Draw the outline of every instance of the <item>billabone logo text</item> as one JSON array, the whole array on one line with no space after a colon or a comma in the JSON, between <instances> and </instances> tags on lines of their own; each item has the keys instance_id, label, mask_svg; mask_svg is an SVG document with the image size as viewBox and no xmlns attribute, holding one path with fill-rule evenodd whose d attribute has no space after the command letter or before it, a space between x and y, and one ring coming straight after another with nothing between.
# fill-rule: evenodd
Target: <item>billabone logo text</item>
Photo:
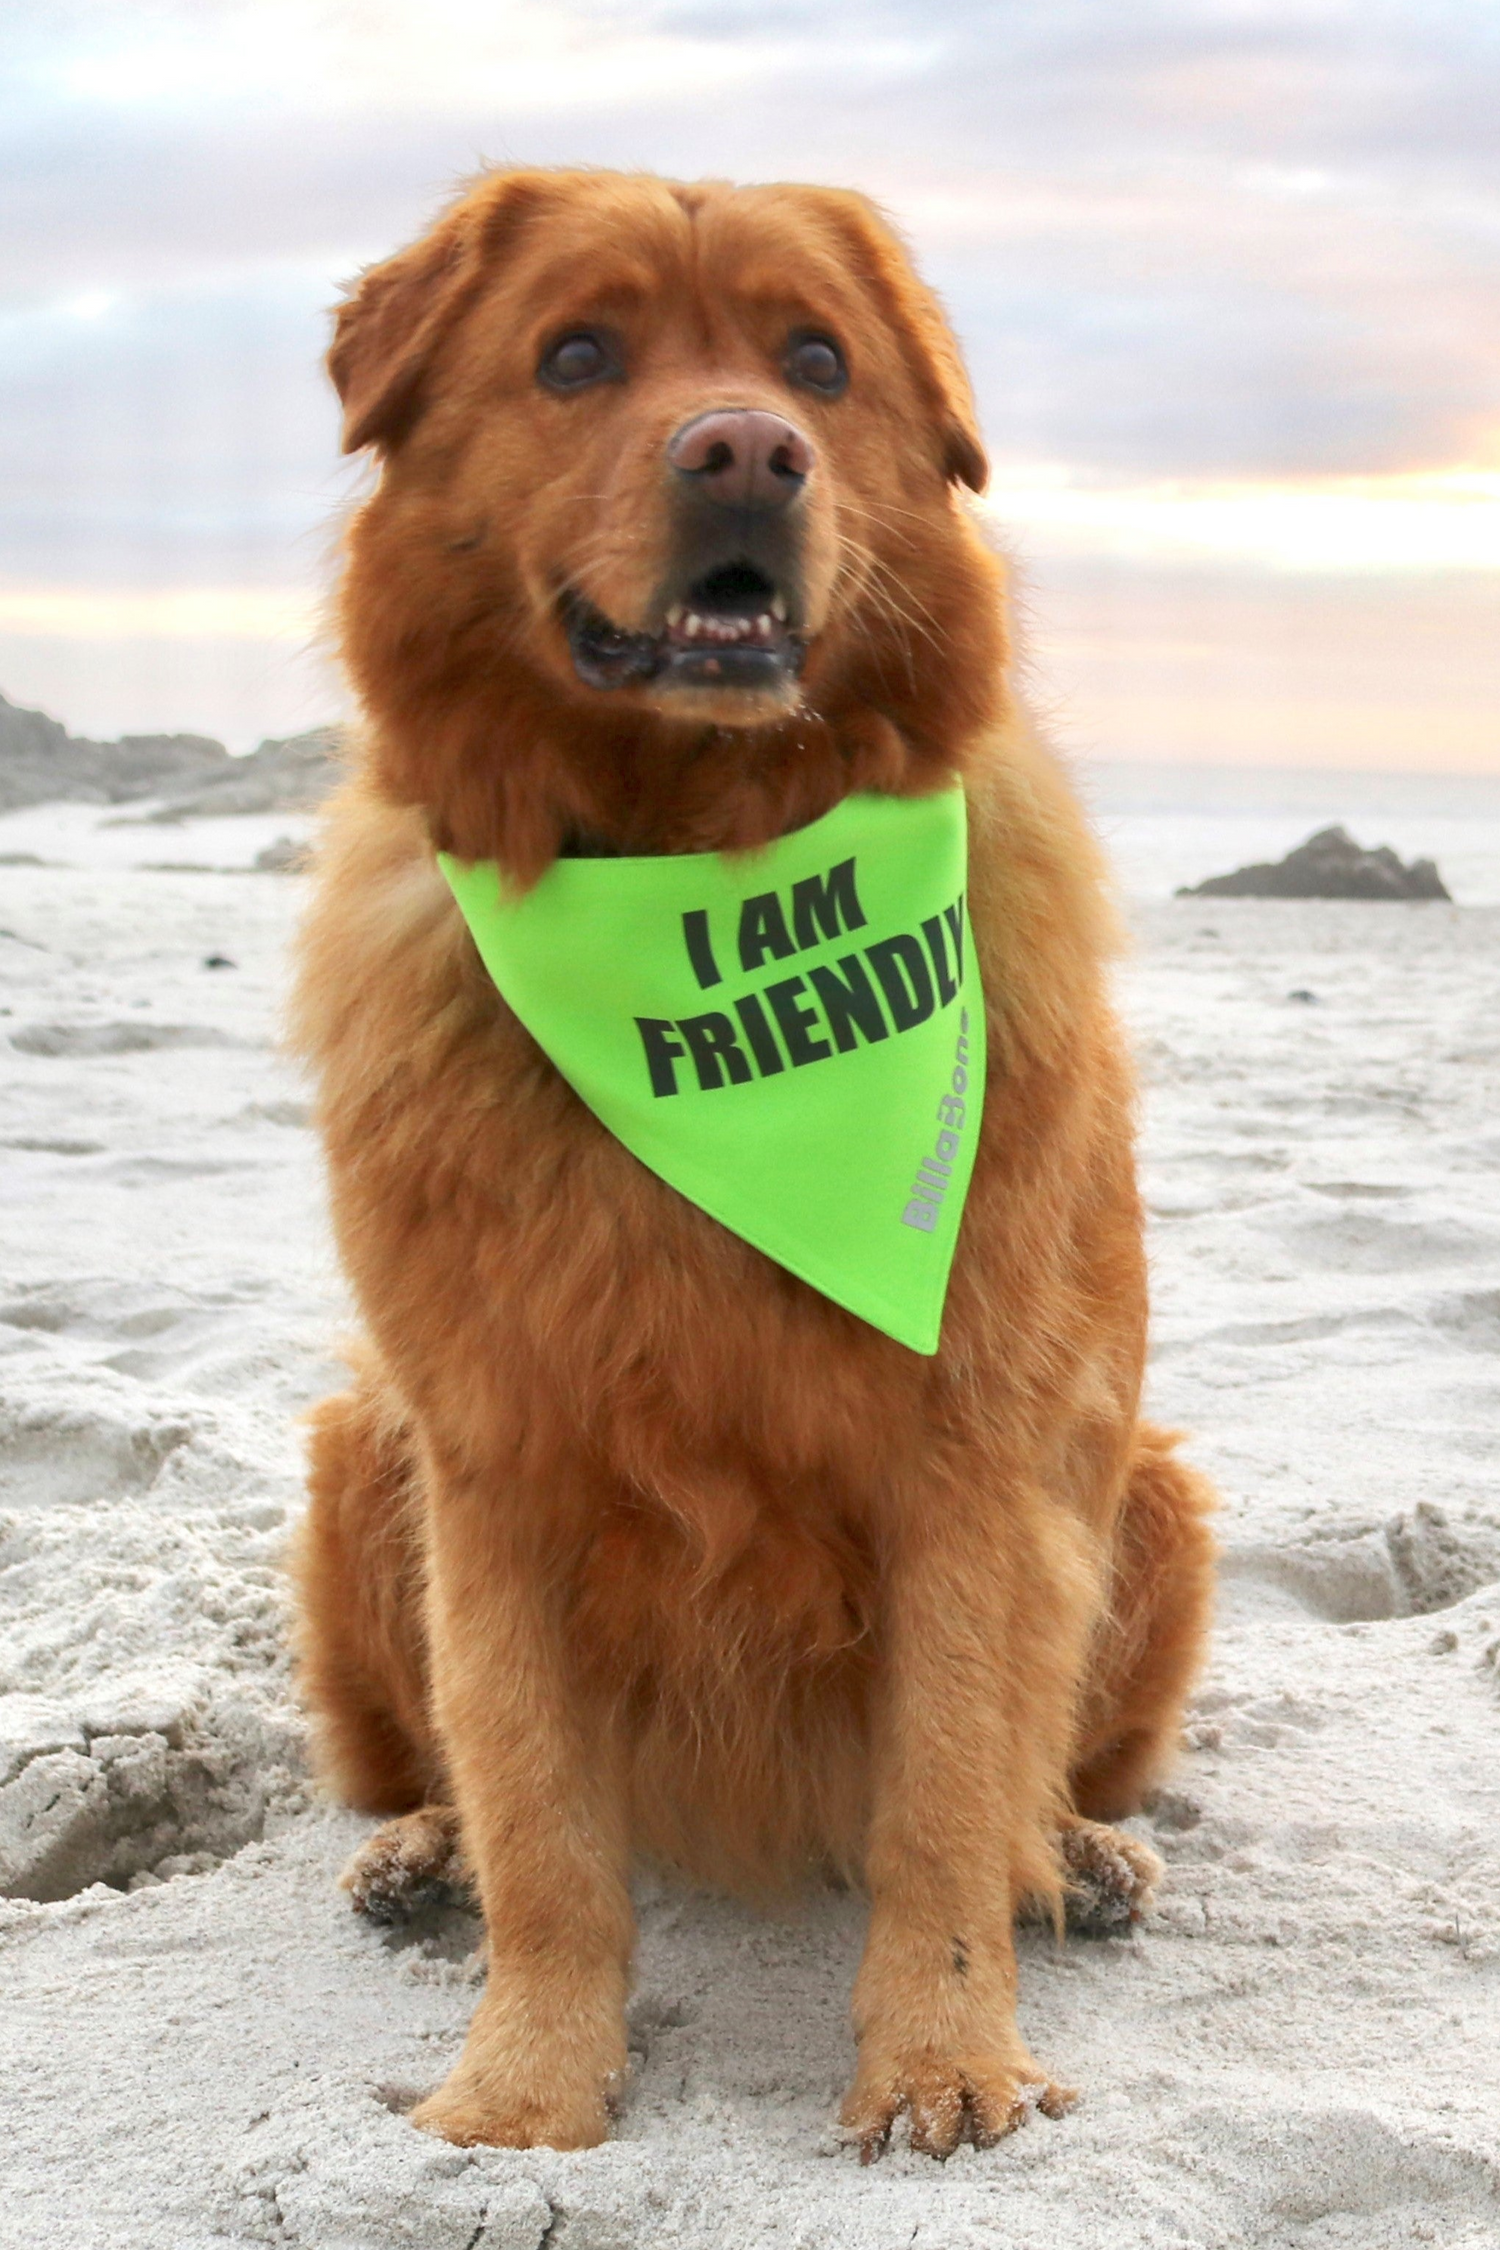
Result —
<instances>
[{"instance_id":1,"label":"billabone logo text","mask_svg":"<svg viewBox=\"0 0 1500 2250\"><path fill-rule=\"evenodd\" d=\"M959 1155L960 1137L965 1125L969 1079L969 1014L966 1008L960 1012L960 1025L950 1086L937 1106L937 1118L940 1128L933 1153L923 1159L902 1217L903 1223L926 1233L935 1232L942 1202L951 1184L954 1159Z\"/></svg>"}]
</instances>

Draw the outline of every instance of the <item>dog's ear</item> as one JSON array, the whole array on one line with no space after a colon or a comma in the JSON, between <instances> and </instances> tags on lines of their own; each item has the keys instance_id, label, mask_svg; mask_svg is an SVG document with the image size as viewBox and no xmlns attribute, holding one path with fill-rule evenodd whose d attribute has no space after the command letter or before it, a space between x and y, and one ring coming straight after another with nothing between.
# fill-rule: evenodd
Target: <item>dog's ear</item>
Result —
<instances>
[{"instance_id":1,"label":"dog's ear","mask_svg":"<svg viewBox=\"0 0 1500 2250\"><path fill-rule=\"evenodd\" d=\"M856 270L877 295L901 341L909 366L932 409L944 476L980 493L988 483L989 465L980 436L972 390L955 337L936 294L918 277L907 249L896 228L871 200L852 190L810 189L821 211L834 222L855 254Z\"/></svg>"},{"instance_id":2,"label":"dog's ear","mask_svg":"<svg viewBox=\"0 0 1500 2250\"><path fill-rule=\"evenodd\" d=\"M543 175L517 172L490 175L454 205L422 240L361 274L336 312L334 338L325 362L344 409L343 451L397 442L416 416L424 377L437 345L473 301L512 227L535 205L543 186Z\"/></svg>"}]
</instances>

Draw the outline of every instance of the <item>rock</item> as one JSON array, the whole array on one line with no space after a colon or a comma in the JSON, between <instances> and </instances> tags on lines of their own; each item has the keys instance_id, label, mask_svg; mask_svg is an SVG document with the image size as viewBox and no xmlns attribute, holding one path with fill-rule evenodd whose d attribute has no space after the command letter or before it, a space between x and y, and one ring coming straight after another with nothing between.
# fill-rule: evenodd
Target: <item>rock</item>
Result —
<instances>
[{"instance_id":1,"label":"rock","mask_svg":"<svg viewBox=\"0 0 1500 2250\"><path fill-rule=\"evenodd\" d=\"M1335 826L1316 832L1277 863L1257 863L1190 887L1180 887L1177 895L1301 899L1416 900L1450 900L1450 895L1433 860L1421 858L1405 864L1390 847L1363 850L1342 826Z\"/></svg>"},{"instance_id":2,"label":"rock","mask_svg":"<svg viewBox=\"0 0 1500 2250\"><path fill-rule=\"evenodd\" d=\"M291 738L265 741L251 754L229 760L227 766L199 779L191 790L173 796L155 811L137 818L157 824L173 824L190 819L315 809L339 780L341 736L339 729L325 726Z\"/></svg>"},{"instance_id":3,"label":"rock","mask_svg":"<svg viewBox=\"0 0 1500 2250\"><path fill-rule=\"evenodd\" d=\"M71 736L62 724L41 712L17 707L0 694L0 813L59 798L104 803L160 794L165 787L205 778L233 762L223 744L213 739L191 735L128 736L106 743Z\"/></svg>"},{"instance_id":4,"label":"rock","mask_svg":"<svg viewBox=\"0 0 1500 2250\"><path fill-rule=\"evenodd\" d=\"M62 723L38 711L15 706L0 694L0 814L29 805L66 799L104 804L161 796L169 800L147 818L166 823L199 817L314 808L338 779L339 729L325 726L291 738L267 740L247 756L233 756L220 741L195 735L131 735L107 743L72 736Z\"/></svg>"},{"instance_id":5,"label":"rock","mask_svg":"<svg viewBox=\"0 0 1500 2250\"><path fill-rule=\"evenodd\" d=\"M256 872L283 873L300 873L309 865L310 851L309 846L283 834L257 853L253 865Z\"/></svg>"}]
</instances>

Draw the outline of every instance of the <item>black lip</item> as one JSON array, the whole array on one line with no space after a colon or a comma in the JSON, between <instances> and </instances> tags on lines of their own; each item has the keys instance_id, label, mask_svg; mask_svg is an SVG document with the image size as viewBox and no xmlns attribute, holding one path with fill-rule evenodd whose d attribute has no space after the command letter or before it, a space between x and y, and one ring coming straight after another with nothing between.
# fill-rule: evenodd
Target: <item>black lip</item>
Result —
<instances>
[{"instance_id":1,"label":"black lip","mask_svg":"<svg viewBox=\"0 0 1500 2250\"><path fill-rule=\"evenodd\" d=\"M568 593L562 597L561 609L576 672L585 684L602 690L642 683L656 677L661 668L660 644L654 636L627 633L615 627L603 613L576 594Z\"/></svg>"},{"instance_id":2,"label":"black lip","mask_svg":"<svg viewBox=\"0 0 1500 2250\"><path fill-rule=\"evenodd\" d=\"M576 593L567 592L560 605L576 673L585 684L603 690L656 682L663 686L763 690L799 676L806 657L806 642L788 629L770 646L719 645L684 646L665 631L659 634L630 633L615 626L600 610Z\"/></svg>"}]
</instances>

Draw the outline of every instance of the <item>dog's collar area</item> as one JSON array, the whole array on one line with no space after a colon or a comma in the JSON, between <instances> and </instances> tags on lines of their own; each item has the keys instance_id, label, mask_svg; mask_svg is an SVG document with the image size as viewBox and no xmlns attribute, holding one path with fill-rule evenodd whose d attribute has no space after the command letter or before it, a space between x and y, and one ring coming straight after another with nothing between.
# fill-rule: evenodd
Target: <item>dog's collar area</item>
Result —
<instances>
[{"instance_id":1,"label":"dog's collar area","mask_svg":"<svg viewBox=\"0 0 1500 2250\"><path fill-rule=\"evenodd\" d=\"M934 1353L978 1135L984 1072L983 998L966 915L966 800L956 785L914 799L855 792L819 818L754 851L561 857L523 892L494 863L439 860L486 968L510 1007L568 1083L621 1144L690 1202L828 1298L919 1354Z\"/></svg>"},{"instance_id":2,"label":"dog's collar area","mask_svg":"<svg viewBox=\"0 0 1500 2250\"><path fill-rule=\"evenodd\" d=\"M577 673L586 684L603 690L652 681L672 685L763 690L801 673L807 643L796 628L787 596L763 570L748 561L735 561L710 570L666 605L658 632L632 632L616 625L588 599L570 589L561 596L560 613Z\"/></svg>"},{"instance_id":3,"label":"dog's collar area","mask_svg":"<svg viewBox=\"0 0 1500 2250\"><path fill-rule=\"evenodd\" d=\"M559 848L558 856L563 859L611 859L623 856L622 848L598 832L579 827L570 827L566 832Z\"/></svg>"}]
</instances>

